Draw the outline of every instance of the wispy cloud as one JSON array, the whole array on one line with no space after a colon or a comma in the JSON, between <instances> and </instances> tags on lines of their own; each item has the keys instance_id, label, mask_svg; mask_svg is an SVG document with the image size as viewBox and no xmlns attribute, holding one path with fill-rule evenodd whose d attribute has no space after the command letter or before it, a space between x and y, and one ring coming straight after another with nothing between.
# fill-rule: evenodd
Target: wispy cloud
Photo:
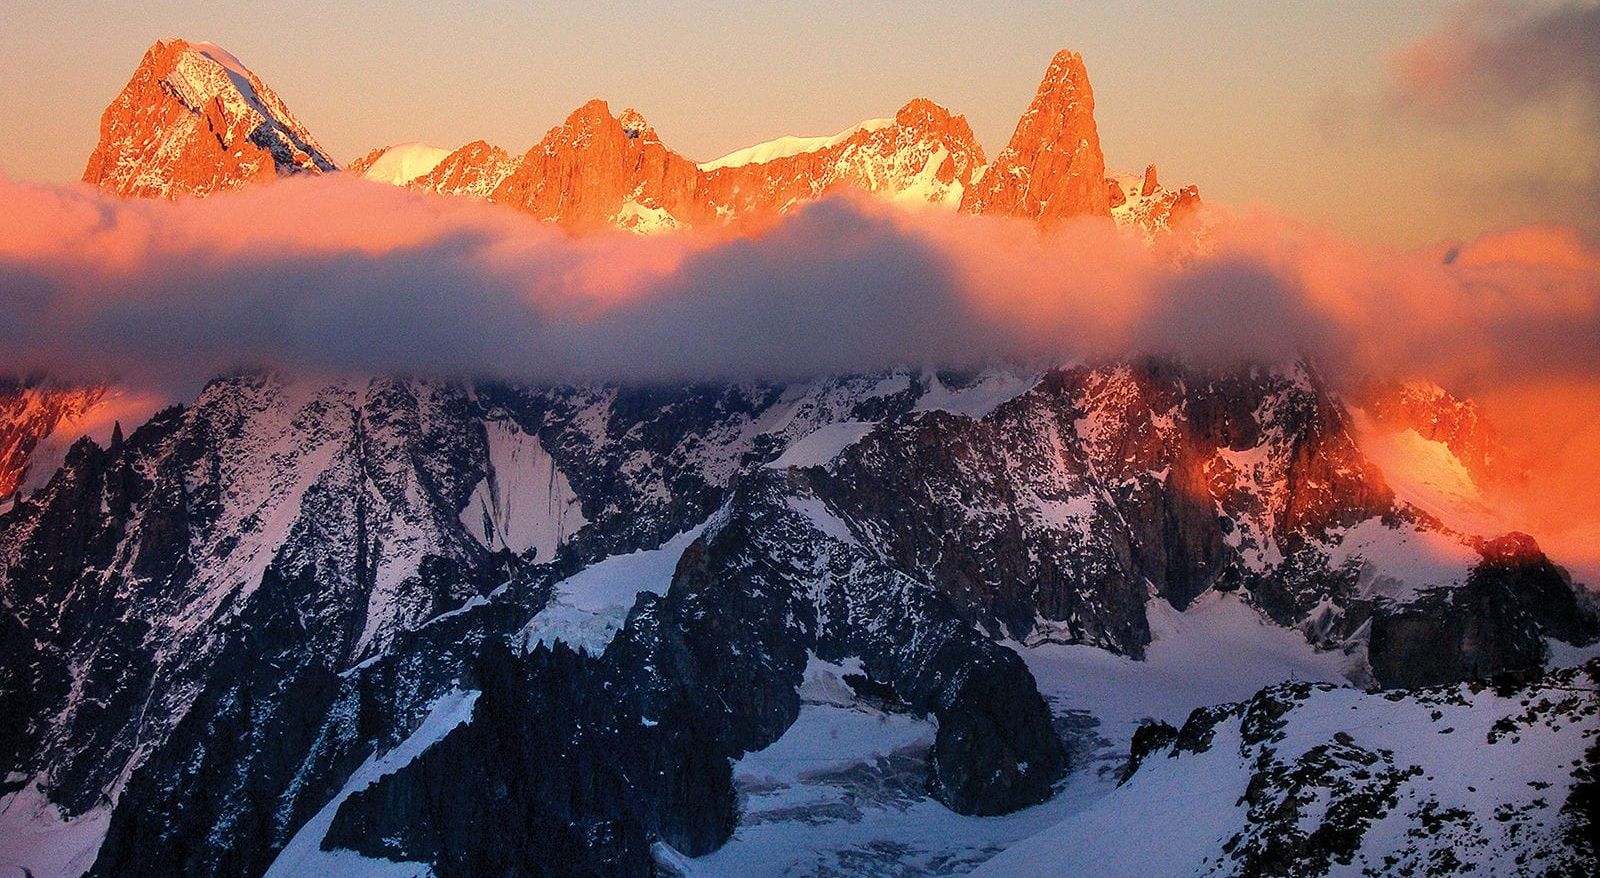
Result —
<instances>
[{"instance_id":1,"label":"wispy cloud","mask_svg":"<svg viewBox=\"0 0 1600 878\"><path fill-rule=\"evenodd\" d=\"M1547 216L1568 217L1592 231L1600 228L1595 209L1600 203L1600 3L1595 0L1543 0L1539 2L1473 0L1452 10L1434 31L1397 52L1391 57L1388 108L1402 117L1441 130L1472 136L1476 185L1492 188L1484 197L1541 207Z\"/></svg>"},{"instance_id":2,"label":"wispy cloud","mask_svg":"<svg viewBox=\"0 0 1600 878\"><path fill-rule=\"evenodd\" d=\"M1474 0L1461 6L1445 17L1438 29L1396 53L1392 62L1394 100L1403 107L1457 121L1494 116L1533 102L1577 96L1596 114L1588 122L1600 122L1600 4L1589 0L1509 3L1502 0Z\"/></svg>"}]
</instances>

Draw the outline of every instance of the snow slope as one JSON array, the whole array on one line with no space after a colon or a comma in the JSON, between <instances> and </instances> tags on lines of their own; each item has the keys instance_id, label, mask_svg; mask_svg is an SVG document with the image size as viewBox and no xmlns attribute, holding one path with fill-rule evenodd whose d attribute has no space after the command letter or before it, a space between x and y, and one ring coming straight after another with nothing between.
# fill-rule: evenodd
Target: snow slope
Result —
<instances>
[{"instance_id":1,"label":"snow slope","mask_svg":"<svg viewBox=\"0 0 1600 878\"><path fill-rule=\"evenodd\" d=\"M585 524L578 498L567 479L537 438L509 421L490 421L485 424L489 448L489 472L477 486L459 517L465 528L490 550L507 549L519 555L532 551L538 560L551 559L558 546Z\"/></svg>"},{"instance_id":2,"label":"snow slope","mask_svg":"<svg viewBox=\"0 0 1600 878\"><path fill-rule=\"evenodd\" d=\"M824 425L795 442L776 459L768 465L773 468L823 466L830 462L846 449L866 436L877 425L870 422L846 421Z\"/></svg>"},{"instance_id":3,"label":"snow slope","mask_svg":"<svg viewBox=\"0 0 1600 878\"><path fill-rule=\"evenodd\" d=\"M785 136L730 152L722 157L700 164L698 169L705 171L762 163L803 153L824 149L841 143L860 131L875 131L893 124L895 120L891 118L869 119L833 135L815 136Z\"/></svg>"},{"instance_id":4,"label":"snow slope","mask_svg":"<svg viewBox=\"0 0 1600 878\"><path fill-rule=\"evenodd\" d=\"M931 720L886 713L857 700L838 678L851 669L813 660L807 670L800 718L777 742L740 760L734 769L743 809L740 825L726 847L697 859L662 858L694 878L861 875L878 876L966 874L1001 851L1057 827L1111 795L1134 729L1147 717L1179 723L1195 708L1245 699L1263 687L1291 679L1341 682L1342 655L1315 652L1298 632L1272 625L1235 595L1209 593L1181 613L1156 598L1146 607L1155 638L1143 662L1082 645L1011 646L1026 660L1076 756L1077 767L1051 801L1004 817L966 817L937 804L923 791L921 756L936 729Z\"/></svg>"},{"instance_id":5,"label":"snow slope","mask_svg":"<svg viewBox=\"0 0 1600 878\"><path fill-rule=\"evenodd\" d=\"M931 374L927 389L914 408L918 411L940 410L975 418L982 418L1000 406L1021 395L1036 386L1042 376L1038 373L1012 370L989 370L968 385L949 388L935 374Z\"/></svg>"},{"instance_id":6,"label":"snow slope","mask_svg":"<svg viewBox=\"0 0 1600 878\"><path fill-rule=\"evenodd\" d=\"M644 591L664 595L670 586L677 563L683 552L706 528L708 521L677 535L658 548L638 551L605 559L556 584L550 602L532 618L522 632L522 644L526 650L540 643L552 644L559 640L594 654L602 652L622 626L638 595Z\"/></svg>"},{"instance_id":7,"label":"snow slope","mask_svg":"<svg viewBox=\"0 0 1600 878\"><path fill-rule=\"evenodd\" d=\"M1092 807L995 857L973 874L982 876L1145 875L1226 875L1260 870L1251 863L1273 862L1276 874L1565 874L1553 863L1564 855L1562 806L1575 779L1569 773L1600 734L1596 681L1588 672L1574 670L1552 675L1517 693L1462 686L1394 695L1306 685L1269 689L1223 718L1198 718L1189 726L1210 738L1158 749L1147 756L1131 779Z\"/></svg>"},{"instance_id":8,"label":"snow slope","mask_svg":"<svg viewBox=\"0 0 1600 878\"><path fill-rule=\"evenodd\" d=\"M25 864L34 878L77 878L89 869L105 836L111 815L110 806L96 808L73 819L66 819L60 809L48 800L36 781L30 780L24 787L0 799L0 865Z\"/></svg>"},{"instance_id":9,"label":"snow slope","mask_svg":"<svg viewBox=\"0 0 1600 878\"><path fill-rule=\"evenodd\" d=\"M1089 646L1049 643L1017 648L1037 680L1042 695L1060 710L1085 710L1101 722L1101 733L1124 749L1141 720L1151 718L1179 724L1194 708L1243 700L1263 687L1293 679L1343 684L1347 657L1337 652L1316 652L1300 632L1273 624L1235 594L1207 592L1182 613L1162 599L1151 599L1145 607L1153 638L1142 662Z\"/></svg>"},{"instance_id":10,"label":"snow slope","mask_svg":"<svg viewBox=\"0 0 1600 878\"><path fill-rule=\"evenodd\" d=\"M398 186L403 186L431 172L452 151L419 142L408 142L389 147L365 169L362 175L366 179Z\"/></svg>"}]
</instances>

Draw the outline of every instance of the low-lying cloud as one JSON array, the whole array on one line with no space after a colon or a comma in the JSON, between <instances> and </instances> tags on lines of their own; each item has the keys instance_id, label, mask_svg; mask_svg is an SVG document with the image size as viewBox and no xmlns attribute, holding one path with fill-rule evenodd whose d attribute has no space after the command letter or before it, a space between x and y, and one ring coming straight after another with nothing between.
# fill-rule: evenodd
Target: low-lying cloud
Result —
<instances>
[{"instance_id":1,"label":"low-lying cloud","mask_svg":"<svg viewBox=\"0 0 1600 878\"><path fill-rule=\"evenodd\" d=\"M1530 226L1423 251L1370 248L1271 214L1215 215L1199 248L1178 235L1152 247L1101 222L1085 222L1045 236L1021 222L906 210L846 197L825 199L762 231L741 236L714 233L570 235L507 209L335 178L288 180L226 196L172 203L115 200L85 188L0 183L0 370L187 393L209 376L239 367L392 373L537 382L775 380L902 366L979 366L1001 361L1058 362L1153 353L1215 366L1307 356L1338 383L1426 376L1455 391L1498 401L1508 437L1563 468L1542 501L1548 530L1593 534L1595 517L1582 492L1600 489L1600 469L1584 452L1600 446L1600 426L1562 415L1560 407L1600 402L1600 249L1571 228Z\"/></svg>"},{"instance_id":2,"label":"low-lying cloud","mask_svg":"<svg viewBox=\"0 0 1600 878\"><path fill-rule=\"evenodd\" d=\"M1147 245L1093 221L1046 236L1017 221L904 211L848 197L824 200L759 233L740 236L689 233L643 238L621 233L575 237L497 206L421 195L347 179L290 180L206 201L139 202L114 200L84 188L0 183L0 339L9 372L42 372L78 378L192 380L242 365L494 377L541 382L775 379L911 365L975 366L998 360L1091 358L1150 352L1210 362L1277 360L1305 353L1346 374L1420 372L1457 382L1600 374L1600 252L1571 229L1526 227L1446 249L1389 252L1366 248L1275 216L1219 217L1199 250Z\"/></svg>"}]
</instances>

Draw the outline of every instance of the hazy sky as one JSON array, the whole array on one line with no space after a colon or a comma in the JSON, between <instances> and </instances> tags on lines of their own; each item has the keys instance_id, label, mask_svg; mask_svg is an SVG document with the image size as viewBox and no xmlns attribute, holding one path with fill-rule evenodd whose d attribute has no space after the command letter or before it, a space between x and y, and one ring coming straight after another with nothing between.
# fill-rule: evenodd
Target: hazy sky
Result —
<instances>
[{"instance_id":1,"label":"hazy sky","mask_svg":"<svg viewBox=\"0 0 1600 878\"><path fill-rule=\"evenodd\" d=\"M990 155L1002 146L1055 49L1070 47L1084 53L1096 93L1099 125L1109 165L1131 171L1155 161L1167 183L1198 183L1205 198L1238 207L1262 203L1366 239L1419 244L1532 220L1582 221L1558 213L1578 208L1512 181L1551 167L1593 168L1594 140L1556 124L1508 145L1504 133L1397 118L1383 108L1390 60L1398 50L1437 30L1459 4L1445 0L1264 0L1260 2L1041 2L975 3L757 2L573 3L278 0L270 5L182 0L142 3L8 2L0 32L0 170L22 180L75 180L96 140L99 113L125 82L149 42L166 35L211 40L228 48L271 85L340 162L387 143L418 139L449 147L482 137L519 153L590 96L642 110L670 146L699 161L777 135L832 133L864 118L889 115L908 98L926 96L966 114Z\"/></svg>"}]
</instances>

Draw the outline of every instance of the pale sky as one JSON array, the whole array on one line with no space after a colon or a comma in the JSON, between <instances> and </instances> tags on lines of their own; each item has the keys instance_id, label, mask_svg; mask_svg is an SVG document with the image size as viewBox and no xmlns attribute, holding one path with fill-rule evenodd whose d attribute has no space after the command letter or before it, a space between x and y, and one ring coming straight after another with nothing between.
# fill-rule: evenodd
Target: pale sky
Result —
<instances>
[{"instance_id":1,"label":"pale sky","mask_svg":"<svg viewBox=\"0 0 1600 878\"><path fill-rule=\"evenodd\" d=\"M186 0L141 3L11 2L0 28L0 170L14 178L58 182L76 180L95 141L99 116L154 39L171 36L218 42L263 77L341 163L383 144L418 139L450 148L480 137L520 153L591 96L643 111L669 146L698 161L783 134L829 134L923 95L966 115L990 156L1004 144L1053 53L1061 47L1083 52L1095 90L1101 136L1110 167L1135 171L1154 161L1168 184L1198 183L1205 199L1241 208L1259 204L1369 240L1419 245L1533 220L1567 221L1547 199L1507 197L1505 137L1445 130L1385 118L1382 99L1388 59L1398 49L1438 28L1450 0L1288 0L1126 3L1103 0L1004 3L740 2L588 3L279 0L270 5ZM1593 146L1541 128L1513 146L1512 170L1532 172L1593 156Z\"/></svg>"}]
</instances>

